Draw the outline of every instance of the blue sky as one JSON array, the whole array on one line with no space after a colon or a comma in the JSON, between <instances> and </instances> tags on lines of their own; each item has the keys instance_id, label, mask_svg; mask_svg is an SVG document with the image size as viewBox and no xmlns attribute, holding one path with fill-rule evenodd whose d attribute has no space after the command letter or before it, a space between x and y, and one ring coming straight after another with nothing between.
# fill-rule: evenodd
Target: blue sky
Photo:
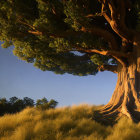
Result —
<instances>
[{"instance_id":1,"label":"blue sky","mask_svg":"<svg viewBox=\"0 0 140 140\"><path fill-rule=\"evenodd\" d=\"M53 99L57 100L59 102L59 106L66 106L83 103L94 104L98 105L99 104L106 104L109 100L111 97L115 87L117 79L117 75L110 72L101 72L99 73L95 76L85 76L83 77L75 76L68 74L61 75L57 75L52 72L47 72L49 71L44 72L34 67L33 64L30 64L18 59L17 57L12 54L12 48L4 49L0 47L0 97L4 97L9 98L13 96L17 96L18 98L29 97L35 100L41 98L46 97L48 100Z\"/></svg>"}]
</instances>

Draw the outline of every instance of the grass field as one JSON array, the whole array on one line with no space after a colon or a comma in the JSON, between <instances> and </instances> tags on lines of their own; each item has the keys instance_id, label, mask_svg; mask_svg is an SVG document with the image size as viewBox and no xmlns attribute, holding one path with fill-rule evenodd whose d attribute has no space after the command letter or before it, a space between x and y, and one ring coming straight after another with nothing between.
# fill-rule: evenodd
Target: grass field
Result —
<instances>
[{"instance_id":1,"label":"grass field","mask_svg":"<svg viewBox=\"0 0 140 140\"><path fill-rule=\"evenodd\" d=\"M0 140L139 140L140 138L140 124L136 124L125 118L122 118L118 123L113 126L105 126L92 120L92 117L93 111L97 109L99 107L94 106L84 105L78 105L80 106L76 106L60 108L52 109L44 111L38 110L34 108L28 108L19 113L11 115L6 115L2 117L0 117Z\"/></svg>"}]
</instances>

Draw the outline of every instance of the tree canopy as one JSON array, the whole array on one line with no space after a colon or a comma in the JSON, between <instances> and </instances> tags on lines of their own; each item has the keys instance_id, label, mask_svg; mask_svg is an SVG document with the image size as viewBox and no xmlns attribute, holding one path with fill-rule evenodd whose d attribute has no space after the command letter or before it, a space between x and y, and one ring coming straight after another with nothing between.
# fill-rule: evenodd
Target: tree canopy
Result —
<instances>
[{"instance_id":1,"label":"tree canopy","mask_svg":"<svg viewBox=\"0 0 140 140\"><path fill-rule=\"evenodd\" d=\"M140 0L125 0L127 1L119 0L75 0L0 0L0 41L3 42L2 47L6 48L14 45L14 54L19 57L19 58L28 62L34 63L34 66L44 71L53 71L59 74L68 73L76 75L93 75L100 71L108 70L111 71L116 72L116 67L118 62L125 65L128 53L131 50L133 30L140 30ZM130 45L130 47L126 47L125 43ZM115 24L114 26L113 21Z\"/></svg>"}]
</instances>

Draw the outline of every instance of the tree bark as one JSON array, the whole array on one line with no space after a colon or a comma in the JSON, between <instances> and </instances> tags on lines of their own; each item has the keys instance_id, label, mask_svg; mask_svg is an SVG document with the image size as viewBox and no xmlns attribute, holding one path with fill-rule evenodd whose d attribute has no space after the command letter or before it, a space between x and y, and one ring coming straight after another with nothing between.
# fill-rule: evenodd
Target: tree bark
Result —
<instances>
[{"instance_id":1,"label":"tree bark","mask_svg":"<svg viewBox=\"0 0 140 140\"><path fill-rule=\"evenodd\" d=\"M126 67L122 67L121 64L118 68L118 78L115 90L108 104L103 107L99 112L103 117L103 118L107 118L111 116L118 117L125 115L129 118L136 122L140 121L140 48L135 46L133 50L133 54L132 55L128 60L128 64Z\"/></svg>"}]
</instances>

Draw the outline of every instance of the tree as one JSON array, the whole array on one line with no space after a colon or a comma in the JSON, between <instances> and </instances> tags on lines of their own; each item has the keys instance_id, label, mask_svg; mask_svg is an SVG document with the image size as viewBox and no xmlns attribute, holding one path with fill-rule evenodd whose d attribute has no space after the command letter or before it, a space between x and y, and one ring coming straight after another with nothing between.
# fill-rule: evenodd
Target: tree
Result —
<instances>
[{"instance_id":1,"label":"tree","mask_svg":"<svg viewBox=\"0 0 140 140\"><path fill-rule=\"evenodd\" d=\"M9 100L9 103L12 105L14 105L18 99L18 98L14 96L15 97L11 97Z\"/></svg>"},{"instance_id":2,"label":"tree","mask_svg":"<svg viewBox=\"0 0 140 140\"><path fill-rule=\"evenodd\" d=\"M34 63L34 66L43 70L53 71L60 74L67 73L75 75L94 75L99 71L105 71L105 70L117 73L118 77L116 88L111 99L108 104L104 107L100 113L105 117L108 117L114 115L121 115L123 114L134 120L140 121L140 102L139 98L140 94L140 34L140 0L0 0L0 40L3 42L2 47L6 48L10 46L14 45L14 54L19 57L19 58L28 62Z\"/></svg>"},{"instance_id":3,"label":"tree","mask_svg":"<svg viewBox=\"0 0 140 140\"><path fill-rule=\"evenodd\" d=\"M57 106L58 102L52 99L49 101L44 97L45 98L39 99L36 101L36 107L40 109L44 110L52 108L55 108Z\"/></svg>"},{"instance_id":4,"label":"tree","mask_svg":"<svg viewBox=\"0 0 140 140\"><path fill-rule=\"evenodd\" d=\"M48 104L49 106L49 108L55 108L57 106L58 102L52 99L51 99Z\"/></svg>"},{"instance_id":5,"label":"tree","mask_svg":"<svg viewBox=\"0 0 140 140\"><path fill-rule=\"evenodd\" d=\"M20 99L14 96L15 97L12 97L10 98L8 104L9 102L9 109L8 113L14 113L19 112L25 108L28 107L33 107L34 105L34 100L28 97L24 97L23 99Z\"/></svg>"},{"instance_id":6,"label":"tree","mask_svg":"<svg viewBox=\"0 0 140 140\"><path fill-rule=\"evenodd\" d=\"M9 105L7 100L5 99L7 98L0 98L0 115L2 115L8 112L9 112Z\"/></svg>"},{"instance_id":7,"label":"tree","mask_svg":"<svg viewBox=\"0 0 140 140\"><path fill-rule=\"evenodd\" d=\"M28 97L24 97L23 100L24 107L33 107L34 105L34 100Z\"/></svg>"}]
</instances>

